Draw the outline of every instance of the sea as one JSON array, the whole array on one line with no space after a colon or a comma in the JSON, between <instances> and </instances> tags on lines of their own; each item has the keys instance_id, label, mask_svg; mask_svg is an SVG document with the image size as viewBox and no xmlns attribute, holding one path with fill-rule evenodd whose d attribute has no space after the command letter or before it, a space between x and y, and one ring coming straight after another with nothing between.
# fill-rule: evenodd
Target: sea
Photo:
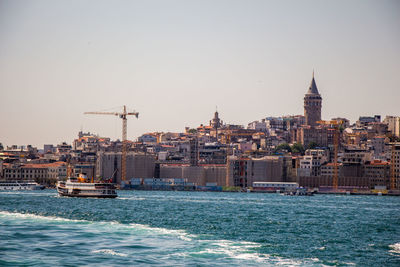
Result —
<instances>
[{"instance_id":1,"label":"sea","mask_svg":"<svg viewBox=\"0 0 400 267\"><path fill-rule=\"evenodd\" d=\"M0 266L212 266L400 266L400 197L382 196L326 195L302 196L286 196L278 194L249 193L149 191L119 191L117 199L96 199L59 197L55 190L46 189L42 191L0 191Z\"/></svg>"}]
</instances>

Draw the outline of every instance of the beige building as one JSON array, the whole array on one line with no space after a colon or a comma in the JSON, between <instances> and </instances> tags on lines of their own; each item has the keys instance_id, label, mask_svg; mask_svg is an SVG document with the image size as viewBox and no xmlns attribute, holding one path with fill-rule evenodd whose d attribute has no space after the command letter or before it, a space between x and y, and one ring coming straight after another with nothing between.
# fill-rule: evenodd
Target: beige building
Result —
<instances>
[{"instance_id":1,"label":"beige building","mask_svg":"<svg viewBox=\"0 0 400 267\"><path fill-rule=\"evenodd\" d=\"M189 182L200 186L204 186L208 184L214 184L218 186L252 187L253 182L293 182L297 179L294 174L293 161L291 156L267 156L262 158L237 158L233 157L228 160L228 165L224 164L206 164L197 166L183 165L161 164L159 178L184 178Z\"/></svg>"},{"instance_id":2,"label":"beige building","mask_svg":"<svg viewBox=\"0 0 400 267\"><path fill-rule=\"evenodd\" d=\"M308 146L311 143L315 143L319 146L321 147L325 147L332 146L334 142L334 130L335 129L324 126L319 126L313 127L309 126L306 126L299 128L296 133L296 140L304 146Z\"/></svg>"},{"instance_id":3,"label":"beige building","mask_svg":"<svg viewBox=\"0 0 400 267\"><path fill-rule=\"evenodd\" d=\"M392 147L392 155L394 159L394 161L392 164L392 166L393 170L392 170L394 177L394 186L396 189L400 189L400 143L395 143Z\"/></svg>"},{"instance_id":4,"label":"beige building","mask_svg":"<svg viewBox=\"0 0 400 267\"><path fill-rule=\"evenodd\" d=\"M394 136L399 137L400 137L400 117L396 116L386 116L386 118L382 121L388 125L388 131L390 131Z\"/></svg>"},{"instance_id":5,"label":"beige building","mask_svg":"<svg viewBox=\"0 0 400 267\"><path fill-rule=\"evenodd\" d=\"M186 181L195 185L201 186L205 186L208 184L215 184L219 186L226 186L226 165L211 165L192 166L180 164L181 165L176 165L162 164L160 167L160 178L181 178L186 179Z\"/></svg>"},{"instance_id":6,"label":"beige building","mask_svg":"<svg viewBox=\"0 0 400 267\"><path fill-rule=\"evenodd\" d=\"M229 159L229 167L227 175L228 186L251 187L254 182L294 182L296 179L294 172L294 164L291 156L268 156L261 158L249 158Z\"/></svg>"},{"instance_id":7,"label":"beige building","mask_svg":"<svg viewBox=\"0 0 400 267\"><path fill-rule=\"evenodd\" d=\"M50 179L57 180L61 178L66 178L66 162L53 162L55 163L37 164L5 164L3 172L4 174L4 179L9 180L41 180Z\"/></svg>"},{"instance_id":8,"label":"beige building","mask_svg":"<svg viewBox=\"0 0 400 267\"><path fill-rule=\"evenodd\" d=\"M126 170L126 177L128 180L132 178L153 178L155 169L155 159L153 155L129 152L127 155ZM97 155L96 170L96 174L97 178L108 179L113 178L116 183L121 183L121 164L122 152L98 152Z\"/></svg>"},{"instance_id":9,"label":"beige building","mask_svg":"<svg viewBox=\"0 0 400 267\"><path fill-rule=\"evenodd\" d=\"M377 160L375 160L365 165L364 166L364 175L369 181L369 185L370 189L374 189L376 187L386 187L388 190L390 187L390 163L385 161Z\"/></svg>"}]
</instances>

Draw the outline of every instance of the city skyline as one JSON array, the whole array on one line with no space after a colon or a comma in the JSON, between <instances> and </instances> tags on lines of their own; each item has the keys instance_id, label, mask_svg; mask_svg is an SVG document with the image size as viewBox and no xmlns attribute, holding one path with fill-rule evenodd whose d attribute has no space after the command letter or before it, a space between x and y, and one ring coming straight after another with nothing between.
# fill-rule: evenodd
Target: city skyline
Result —
<instances>
[{"instance_id":1,"label":"city skyline","mask_svg":"<svg viewBox=\"0 0 400 267\"><path fill-rule=\"evenodd\" d=\"M385 115L398 115L400 52L398 45L400 38L400 4L395 1L365 1L321 3L317 1L293 2L254 1L250 4L243 1L195 2L172 1L166 2L113 2L112 7L108 1L79 1L65 2L37 1L28 3L17 1L0 1L0 33L5 37L0 43L0 92L2 103L0 110L0 141L5 145L32 145L41 147L46 143L71 142L79 130L94 132L115 139L121 139L121 123L118 118L82 115L87 111L99 111L126 104L140 113L139 120L128 119L128 139L135 139L145 132L162 131L183 131L185 126L192 127L207 123L217 107L221 118L227 123L247 125L249 122L271 116L303 114L303 97L309 86L313 69L319 92L323 98L322 119L345 117L353 122L360 116Z\"/></svg>"}]
</instances>

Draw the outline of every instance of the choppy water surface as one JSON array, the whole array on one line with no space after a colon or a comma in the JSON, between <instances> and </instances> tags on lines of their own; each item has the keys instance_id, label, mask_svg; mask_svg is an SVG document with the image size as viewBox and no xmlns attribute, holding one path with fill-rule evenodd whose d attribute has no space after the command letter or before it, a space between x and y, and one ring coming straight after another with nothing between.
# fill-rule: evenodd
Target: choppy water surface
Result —
<instances>
[{"instance_id":1,"label":"choppy water surface","mask_svg":"<svg viewBox=\"0 0 400 267\"><path fill-rule=\"evenodd\" d=\"M119 191L119 199L85 199L58 197L54 190L24 192L0 192L0 266L9 265L54 266L97 265L116 266L120 265L201 266L230 266L234 265L249 266L328 266L333 265L346 266L350 265L365 266L400 266L400 197L356 196L337 196L319 195L311 197L294 197L271 194L224 193L202 192Z\"/></svg>"}]
</instances>

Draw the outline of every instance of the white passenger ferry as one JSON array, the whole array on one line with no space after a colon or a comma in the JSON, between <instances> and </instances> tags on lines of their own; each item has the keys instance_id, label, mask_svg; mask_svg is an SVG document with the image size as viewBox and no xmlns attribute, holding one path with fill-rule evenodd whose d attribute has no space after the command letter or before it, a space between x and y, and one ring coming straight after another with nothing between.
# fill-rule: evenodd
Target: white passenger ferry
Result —
<instances>
[{"instance_id":1,"label":"white passenger ferry","mask_svg":"<svg viewBox=\"0 0 400 267\"><path fill-rule=\"evenodd\" d=\"M45 188L45 187L33 181L21 181L12 180L8 181L0 181L0 190L40 190Z\"/></svg>"},{"instance_id":2,"label":"white passenger ferry","mask_svg":"<svg viewBox=\"0 0 400 267\"><path fill-rule=\"evenodd\" d=\"M66 181L61 181L57 183L57 190L60 196L79 197L87 197L108 198L117 198L116 188L113 183L95 182L89 182L86 175L80 174L76 179L71 177Z\"/></svg>"}]
</instances>

